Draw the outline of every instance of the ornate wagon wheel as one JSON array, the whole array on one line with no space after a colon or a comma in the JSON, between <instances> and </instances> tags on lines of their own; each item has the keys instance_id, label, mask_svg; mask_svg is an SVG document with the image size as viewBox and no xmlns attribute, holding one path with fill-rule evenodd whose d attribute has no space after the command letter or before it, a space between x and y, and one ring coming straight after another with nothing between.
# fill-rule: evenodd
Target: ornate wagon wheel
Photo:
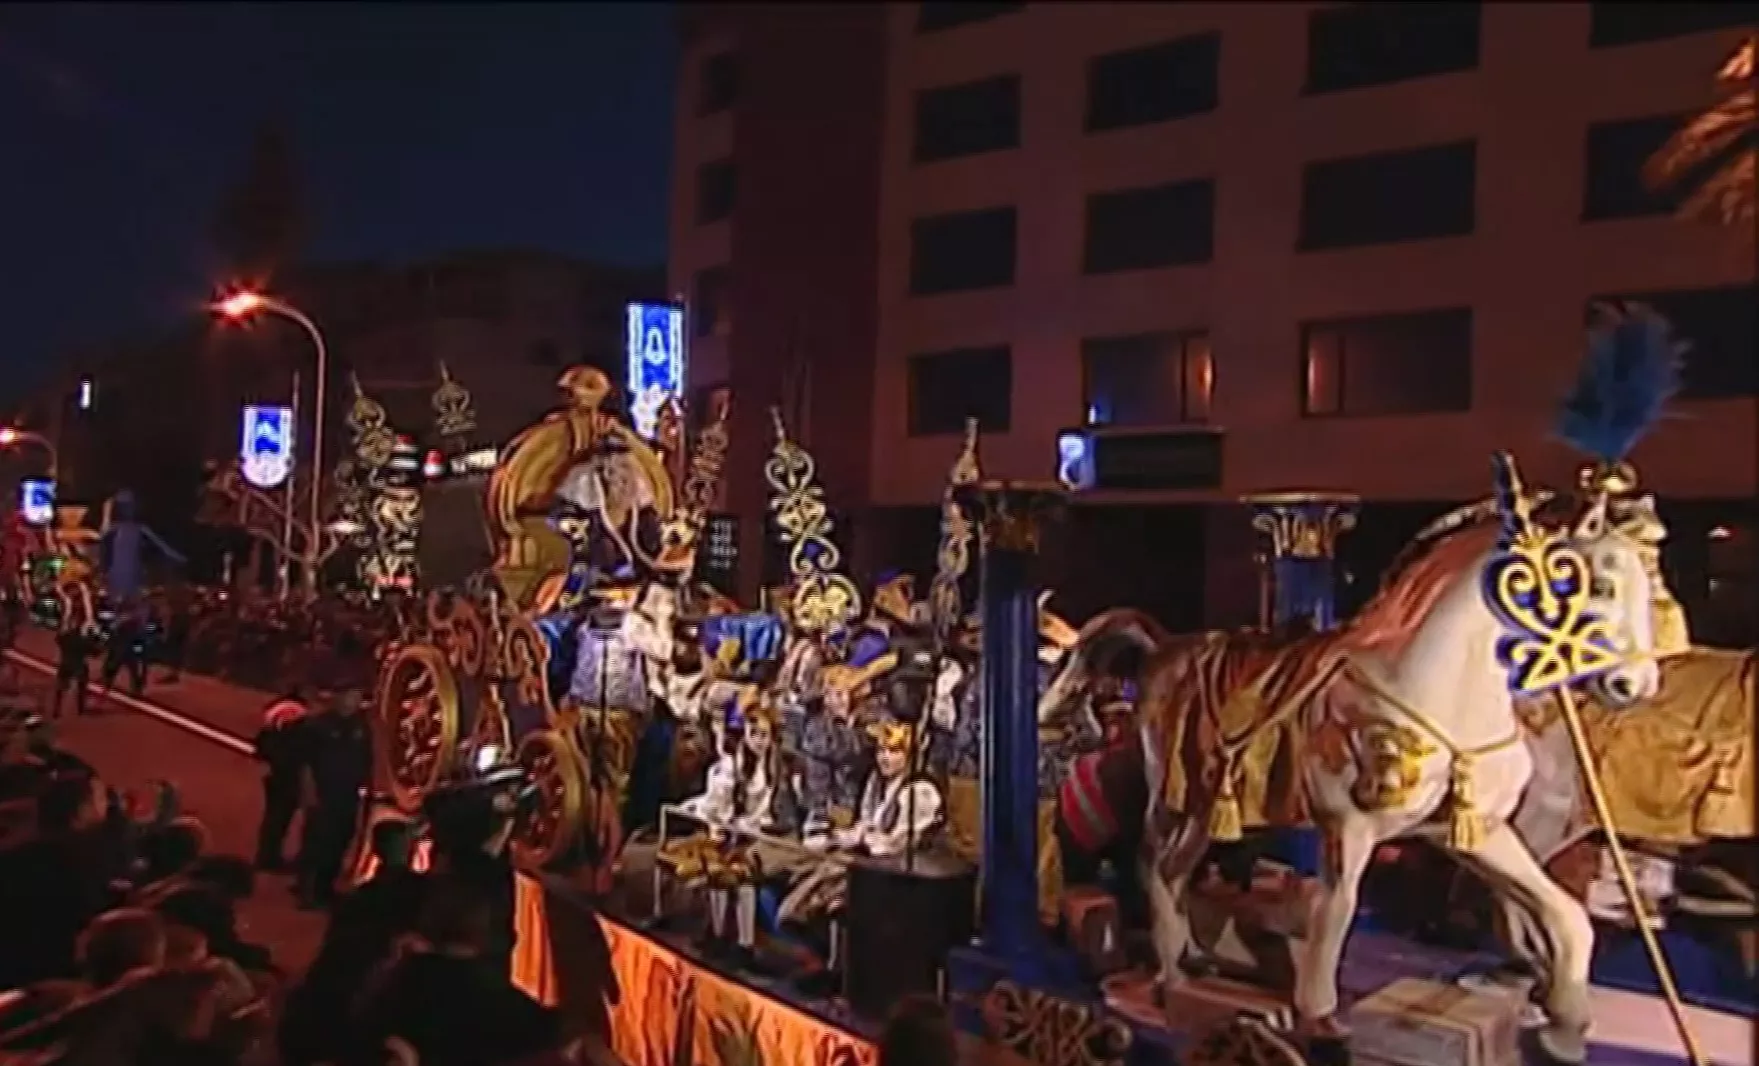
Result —
<instances>
[{"instance_id":1,"label":"ornate wagon wheel","mask_svg":"<svg viewBox=\"0 0 1759 1066\"><path fill-rule=\"evenodd\" d=\"M450 773L456 761L462 725L462 714L456 681L443 653L432 645L404 645L392 652L380 669L374 704L377 776L401 810L416 813L425 795Z\"/></svg>"},{"instance_id":2,"label":"ornate wagon wheel","mask_svg":"<svg viewBox=\"0 0 1759 1066\"><path fill-rule=\"evenodd\" d=\"M537 870L556 862L572 850L580 831L585 794L585 779L577 751L564 733L546 729L529 733L519 743L514 759L529 775L538 792L537 798L523 809L516 824L511 844L515 858L522 869Z\"/></svg>"}]
</instances>

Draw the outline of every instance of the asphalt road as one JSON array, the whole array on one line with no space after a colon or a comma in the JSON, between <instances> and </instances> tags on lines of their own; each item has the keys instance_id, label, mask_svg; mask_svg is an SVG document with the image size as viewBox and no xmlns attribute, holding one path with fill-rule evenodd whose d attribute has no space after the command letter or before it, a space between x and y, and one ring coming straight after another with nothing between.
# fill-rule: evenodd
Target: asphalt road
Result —
<instances>
[{"instance_id":1,"label":"asphalt road","mask_svg":"<svg viewBox=\"0 0 1759 1066\"><path fill-rule=\"evenodd\" d=\"M130 708L106 703L93 695L88 706L99 713L78 717L71 714L71 700L52 727L57 744L90 763L107 783L121 790L146 790L159 780L172 782L181 794L184 812L200 819L211 833L211 852L249 857L254 851L256 829L261 810L260 769L235 743L230 746ZM314 956L324 928L324 915L299 911L293 904L287 876L259 875L255 896L242 907L239 920L247 938L270 947L278 964L292 972L302 971ZM47 676L21 663L17 670L22 690L43 697L45 714L51 686ZM245 723L260 712L261 704L250 705L252 697L238 692L230 718ZM148 696L152 702L170 704L177 686L160 686Z\"/></svg>"}]
</instances>

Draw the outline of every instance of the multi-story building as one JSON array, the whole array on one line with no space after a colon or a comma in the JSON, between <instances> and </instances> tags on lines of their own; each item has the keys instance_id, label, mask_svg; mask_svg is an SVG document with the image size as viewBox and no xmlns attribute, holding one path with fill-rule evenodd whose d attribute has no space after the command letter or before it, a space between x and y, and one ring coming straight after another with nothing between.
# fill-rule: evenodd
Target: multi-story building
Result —
<instances>
[{"instance_id":1,"label":"multi-story building","mask_svg":"<svg viewBox=\"0 0 1759 1066\"><path fill-rule=\"evenodd\" d=\"M1258 597L1243 493L1295 488L1355 491L1366 499L1360 530L1346 542L1364 588L1396 545L1444 506L1486 494L1490 452L1513 448L1536 479L1568 485L1575 459L1548 437L1548 422L1578 363L1590 304L1637 296L1661 310L1689 343L1680 413L1637 456L1647 485L1665 498L1686 598L1701 604L1716 579L1710 548L1751 540L1755 458L1755 236L1680 220L1641 180L1642 163L1712 95L1716 69L1753 18L1752 5L1611 3L1344 5L926 3L885 5L699 7L685 16L670 264L673 288L693 294L693 381L731 385L741 409L730 482L749 557L758 550L764 406L810 394L806 429L835 503L859 517L858 558L928 565L935 505L965 418L982 420L986 469L996 475L1049 478L1060 431L1089 424L1124 438L1067 522L1051 577L1075 611L1134 601L1183 626L1247 621Z\"/></svg>"}]
</instances>

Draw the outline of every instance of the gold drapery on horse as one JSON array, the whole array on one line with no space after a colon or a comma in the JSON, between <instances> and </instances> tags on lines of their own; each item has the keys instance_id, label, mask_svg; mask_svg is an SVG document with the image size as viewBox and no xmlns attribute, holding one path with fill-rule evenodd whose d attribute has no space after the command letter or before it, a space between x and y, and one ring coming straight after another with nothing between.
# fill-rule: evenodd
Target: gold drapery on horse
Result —
<instances>
[{"instance_id":1,"label":"gold drapery on horse","mask_svg":"<svg viewBox=\"0 0 1759 1066\"><path fill-rule=\"evenodd\" d=\"M1697 648L1660 660L1661 684L1657 697L1628 709L1609 709L1585 696L1578 701L1612 814L1622 836L1658 844L1691 845L1718 838L1741 839L1755 836L1754 690L1759 680L1759 652ZM1557 724L1559 711L1554 696L1521 704L1522 720L1534 731L1545 731Z\"/></svg>"}]
</instances>

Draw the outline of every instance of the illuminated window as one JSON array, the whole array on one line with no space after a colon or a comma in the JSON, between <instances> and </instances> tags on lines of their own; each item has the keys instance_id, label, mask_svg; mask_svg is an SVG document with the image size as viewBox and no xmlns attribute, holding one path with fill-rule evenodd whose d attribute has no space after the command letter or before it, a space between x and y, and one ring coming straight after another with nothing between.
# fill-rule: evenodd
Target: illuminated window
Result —
<instances>
[{"instance_id":1,"label":"illuminated window","mask_svg":"<svg viewBox=\"0 0 1759 1066\"><path fill-rule=\"evenodd\" d=\"M1470 308L1304 323L1302 330L1301 388L1303 415L1310 417L1395 415L1467 411L1471 408L1472 316Z\"/></svg>"},{"instance_id":2,"label":"illuminated window","mask_svg":"<svg viewBox=\"0 0 1759 1066\"><path fill-rule=\"evenodd\" d=\"M735 105L739 91L739 73L737 56L734 52L728 51L711 56L704 60L700 68L700 81L698 105L698 116L705 116L728 110Z\"/></svg>"},{"instance_id":3,"label":"illuminated window","mask_svg":"<svg viewBox=\"0 0 1759 1066\"><path fill-rule=\"evenodd\" d=\"M912 221L911 240L910 290L913 295L930 295L1013 285L1016 263L1016 212L1012 206L923 217Z\"/></svg>"},{"instance_id":4,"label":"illuminated window","mask_svg":"<svg viewBox=\"0 0 1759 1066\"><path fill-rule=\"evenodd\" d=\"M911 357L909 364L909 431L911 436L922 436L963 433L967 418L977 418L982 432L1003 434L1010 429L1012 380L1011 349L1005 345L934 352Z\"/></svg>"},{"instance_id":5,"label":"illuminated window","mask_svg":"<svg viewBox=\"0 0 1759 1066\"><path fill-rule=\"evenodd\" d=\"M938 161L1018 147L1020 132L1020 80L1015 74L917 92L915 107L914 160L919 163Z\"/></svg>"},{"instance_id":6,"label":"illuminated window","mask_svg":"<svg viewBox=\"0 0 1759 1066\"><path fill-rule=\"evenodd\" d=\"M1679 290L1595 297L1586 309L1591 316L1594 303L1634 302L1647 305L1671 322L1676 337L1688 345L1683 357L1681 398L1690 399L1715 399L1759 396L1759 362L1754 353L1759 350L1759 305L1749 284L1697 290Z\"/></svg>"},{"instance_id":7,"label":"illuminated window","mask_svg":"<svg viewBox=\"0 0 1759 1066\"><path fill-rule=\"evenodd\" d=\"M1333 6L1311 13L1308 23L1307 93L1316 94L1383 85L1434 75L1475 69L1479 62L1481 4L1444 2L1424 4L1354 4Z\"/></svg>"},{"instance_id":8,"label":"illuminated window","mask_svg":"<svg viewBox=\"0 0 1759 1066\"><path fill-rule=\"evenodd\" d=\"M1219 101L1220 34L1206 33L1096 57L1088 64L1086 131L1096 132L1154 124L1214 111Z\"/></svg>"},{"instance_id":9,"label":"illuminated window","mask_svg":"<svg viewBox=\"0 0 1759 1066\"><path fill-rule=\"evenodd\" d=\"M1683 115L1664 115L1592 124L1586 132L1583 219L1589 221L1672 214L1679 204L1679 193L1653 190L1643 178L1643 167L1683 125Z\"/></svg>"},{"instance_id":10,"label":"illuminated window","mask_svg":"<svg viewBox=\"0 0 1759 1066\"><path fill-rule=\"evenodd\" d=\"M940 31L1017 12L1024 8L1024 2L953 2L924 2L919 5L917 32L924 34Z\"/></svg>"},{"instance_id":11,"label":"illuminated window","mask_svg":"<svg viewBox=\"0 0 1759 1066\"><path fill-rule=\"evenodd\" d=\"M1316 251L1469 235L1475 227L1475 142L1465 141L1401 151L1311 163L1304 167L1299 250Z\"/></svg>"},{"instance_id":12,"label":"illuminated window","mask_svg":"<svg viewBox=\"0 0 1759 1066\"><path fill-rule=\"evenodd\" d=\"M733 213L736 199L736 170L730 158L703 164L697 168L696 189L696 220L699 225L706 225L726 219Z\"/></svg>"},{"instance_id":13,"label":"illuminated window","mask_svg":"<svg viewBox=\"0 0 1759 1066\"><path fill-rule=\"evenodd\" d=\"M1087 198L1083 271L1090 275L1210 262L1213 252L1214 183L1205 179L1093 195Z\"/></svg>"},{"instance_id":14,"label":"illuminated window","mask_svg":"<svg viewBox=\"0 0 1759 1066\"><path fill-rule=\"evenodd\" d=\"M1087 339L1082 342L1084 412L1088 424L1131 427L1202 423L1209 419L1214 382L1214 367L1207 333L1156 332L1136 335Z\"/></svg>"}]
</instances>

